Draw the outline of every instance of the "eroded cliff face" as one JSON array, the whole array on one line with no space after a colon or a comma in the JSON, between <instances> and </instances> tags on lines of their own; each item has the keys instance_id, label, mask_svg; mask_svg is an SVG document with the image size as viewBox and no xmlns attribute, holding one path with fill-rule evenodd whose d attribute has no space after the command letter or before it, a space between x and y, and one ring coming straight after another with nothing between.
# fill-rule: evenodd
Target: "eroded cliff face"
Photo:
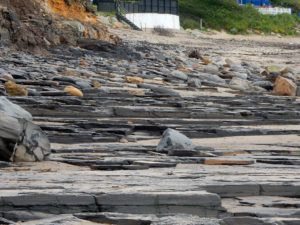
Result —
<instances>
[{"instance_id":1,"label":"eroded cliff face","mask_svg":"<svg viewBox=\"0 0 300 225\"><path fill-rule=\"evenodd\" d=\"M96 39L107 41L111 43L116 43L120 40L109 33L105 26L99 22L93 13L88 1L84 0L28 0L24 1L16 0L0 0L0 41L5 44L17 46L20 49L25 49L47 47L54 45L65 44L76 45L78 40L83 38Z\"/></svg>"}]
</instances>

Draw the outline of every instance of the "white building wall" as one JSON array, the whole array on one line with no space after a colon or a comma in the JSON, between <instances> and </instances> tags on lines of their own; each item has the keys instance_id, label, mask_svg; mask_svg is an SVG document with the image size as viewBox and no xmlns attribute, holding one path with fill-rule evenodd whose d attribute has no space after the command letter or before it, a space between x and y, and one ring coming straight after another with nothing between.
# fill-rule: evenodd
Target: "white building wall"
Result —
<instances>
[{"instance_id":1,"label":"white building wall","mask_svg":"<svg viewBox=\"0 0 300 225\"><path fill-rule=\"evenodd\" d=\"M269 14L274 15L287 13L288 14L292 14L292 9L290 8L273 7L259 7L258 9L260 13L265 14Z\"/></svg>"},{"instance_id":2,"label":"white building wall","mask_svg":"<svg viewBox=\"0 0 300 225\"><path fill-rule=\"evenodd\" d=\"M175 29L179 30L180 28L180 23L179 16L177 15L168 14L150 13L129 13L131 14L126 14L126 18L133 22L136 25L142 29L147 28L151 28L160 27L168 29Z\"/></svg>"}]
</instances>

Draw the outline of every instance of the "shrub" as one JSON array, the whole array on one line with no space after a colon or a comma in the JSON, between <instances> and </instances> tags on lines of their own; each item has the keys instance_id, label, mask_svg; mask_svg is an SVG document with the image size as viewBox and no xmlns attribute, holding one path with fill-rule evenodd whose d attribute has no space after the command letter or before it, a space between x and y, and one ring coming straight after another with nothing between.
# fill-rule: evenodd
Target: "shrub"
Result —
<instances>
[{"instance_id":1,"label":"shrub","mask_svg":"<svg viewBox=\"0 0 300 225\"><path fill-rule=\"evenodd\" d=\"M269 33L273 32L288 35L295 34L299 19L294 15L283 14L279 15L262 15L255 8L250 5L240 7L235 0L180 0L181 19L181 23L184 28L190 28L194 29L199 27L199 19L203 18L203 26L219 30L223 29L235 34L240 33L246 33L250 30L257 30L265 33Z\"/></svg>"}]
</instances>

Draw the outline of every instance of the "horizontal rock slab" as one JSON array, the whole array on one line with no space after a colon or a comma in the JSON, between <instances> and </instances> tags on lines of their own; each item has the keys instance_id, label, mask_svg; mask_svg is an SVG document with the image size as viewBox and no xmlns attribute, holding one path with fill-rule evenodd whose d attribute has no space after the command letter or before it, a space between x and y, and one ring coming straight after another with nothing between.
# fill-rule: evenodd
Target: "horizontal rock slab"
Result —
<instances>
[{"instance_id":1,"label":"horizontal rock slab","mask_svg":"<svg viewBox=\"0 0 300 225\"><path fill-rule=\"evenodd\" d=\"M260 195L260 186L257 184L227 184L225 185L219 184L215 185L208 185L204 187L204 189L212 193L216 193L222 197L244 196L251 196L249 195L255 196Z\"/></svg>"},{"instance_id":2,"label":"horizontal rock slab","mask_svg":"<svg viewBox=\"0 0 300 225\"><path fill-rule=\"evenodd\" d=\"M158 215L175 214L183 214L196 215L200 217L215 218L217 218L219 215L224 210L216 208L210 208L195 206L186 206L164 205L160 205L154 206L156 205L150 206L152 205L146 206L127 206L109 205L100 206L102 211L113 212L127 213L136 214L153 214Z\"/></svg>"},{"instance_id":3,"label":"horizontal rock slab","mask_svg":"<svg viewBox=\"0 0 300 225\"><path fill-rule=\"evenodd\" d=\"M57 215L41 212L28 210L24 209L25 210L16 210L8 211L0 213L0 216L2 213L2 216L11 221L21 221L26 222L24 221L38 220L46 218L54 217ZM1 221L0 219L0 224L2 225Z\"/></svg>"},{"instance_id":4,"label":"horizontal rock slab","mask_svg":"<svg viewBox=\"0 0 300 225\"><path fill-rule=\"evenodd\" d=\"M19 193L21 194L10 195L9 193L4 195L0 196L0 206L14 206L18 207L41 206L57 206L55 207L64 206L76 206L91 205L95 205L95 200L93 196L92 195L82 194L49 194L29 193L25 194Z\"/></svg>"},{"instance_id":5,"label":"horizontal rock slab","mask_svg":"<svg viewBox=\"0 0 300 225\"><path fill-rule=\"evenodd\" d=\"M54 216L54 217L37 220L30 221L22 223L24 225L30 225L34 224L41 225L52 225L56 224L63 225L71 225L69 224L76 225L83 225L81 224L88 225L99 225L99 223L95 223L90 221L80 219L72 215L61 215L59 216Z\"/></svg>"},{"instance_id":6,"label":"horizontal rock slab","mask_svg":"<svg viewBox=\"0 0 300 225\"><path fill-rule=\"evenodd\" d=\"M220 197L216 194L209 193L205 191L189 191L185 192L152 192L146 193L148 192L138 193L109 193L102 195L96 197L97 203L99 205L117 205L124 206L124 205L128 206L132 205L133 206L157 206L162 205L166 206L167 205L172 206L170 205L179 206L193 206L206 207L211 208L220 207L221 205Z\"/></svg>"},{"instance_id":7,"label":"horizontal rock slab","mask_svg":"<svg viewBox=\"0 0 300 225\"><path fill-rule=\"evenodd\" d=\"M263 219L250 217L244 216L246 217L231 217L225 218L219 223L222 225L271 225L278 224L273 220L267 219Z\"/></svg>"},{"instance_id":8,"label":"horizontal rock slab","mask_svg":"<svg viewBox=\"0 0 300 225\"><path fill-rule=\"evenodd\" d=\"M278 185L274 184L262 184L261 187L261 191L262 195L273 196L288 196L286 197L300 196L300 190L299 185L287 184Z\"/></svg>"},{"instance_id":9,"label":"horizontal rock slab","mask_svg":"<svg viewBox=\"0 0 300 225\"><path fill-rule=\"evenodd\" d=\"M185 214L167 214L158 216L154 214L135 214L123 213L101 212L98 213L78 213L74 214L74 216L83 220L96 222L102 224L134 225L189 225L193 224L198 225L219 225L220 219L205 218L193 215Z\"/></svg>"},{"instance_id":10,"label":"horizontal rock slab","mask_svg":"<svg viewBox=\"0 0 300 225\"><path fill-rule=\"evenodd\" d=\"M254 164L255 161L254 160L240 159L233 159L219 158L216 158L212 159L206 159L204 160L204 164L209 165L247 165Z\"/></svg>"},{"instance_id":11,"label":"horizontal rock slab","mask_svg":"<svg viewBox=\"0 0 300 225\"><path fill-rule=\"evenodd\" d=\"M157 93L169 96L180 97L180 94L171 89L167 88L167 87L155 85L147 84L138 84L139 89L140 88L149 89L155 93Z\"/></svg>"}]
</instances>

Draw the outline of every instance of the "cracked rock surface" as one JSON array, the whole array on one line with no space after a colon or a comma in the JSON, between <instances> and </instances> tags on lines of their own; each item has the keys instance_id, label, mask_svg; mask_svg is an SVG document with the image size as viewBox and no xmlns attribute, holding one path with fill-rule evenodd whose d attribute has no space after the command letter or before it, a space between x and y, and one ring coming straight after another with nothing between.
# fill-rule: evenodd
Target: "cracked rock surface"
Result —
<instances>
[{"instance_id":1,"label":"cracked rock surface","mask_svg":"<svg viewBox=\"0 0 300 225\"><path fill-rule=\"evenodd\" d=\"M30 112L34 122L46 133L51 143L51 155L47 161L33 163L27 162L9 163L0 161L0 224L103 224L208 225L263 224L294 225L300 223L299 197L300 193L299 159L300 153L300 102L298 96L278 96L272 90L274 82L265 75L268 62L227 60L229 52L215 52L215 44L229 49L240 46L240 42L205 40L200 53L204 52L210 60L188 57L190 51L196 49L188 45L181 45L146 43L129 38L122 45L105 47L102 42L88 42L90 50L74 47L55 47L47 54L34 55L1 47L0 64L0 87L1 95ZM156 150L163 133L169 128L178 131L194 144L192 150L183 146L164 153ZM4 83L12 77L16 84L26 86L29 96L8 96ZM285 57L286 45L273 45L269 43L268 48L274 50L276 58ZM72 86L82 92L82 97L74 96L64 90L66 86ZM297 62L292 64L283 63L282 67L291 67L293 77L298 78ZM238 75L243 88L232 88L229 83ZM273 75L283 76L284 72L272 71ZM299 54L297 50L289 49L291 54ZM247 51L244 55L239 52L241 58L249 56ZM191 78L197 85L191 85ZM127 76L135 77L134 81Z\"/></svg>"}]
</instances>

